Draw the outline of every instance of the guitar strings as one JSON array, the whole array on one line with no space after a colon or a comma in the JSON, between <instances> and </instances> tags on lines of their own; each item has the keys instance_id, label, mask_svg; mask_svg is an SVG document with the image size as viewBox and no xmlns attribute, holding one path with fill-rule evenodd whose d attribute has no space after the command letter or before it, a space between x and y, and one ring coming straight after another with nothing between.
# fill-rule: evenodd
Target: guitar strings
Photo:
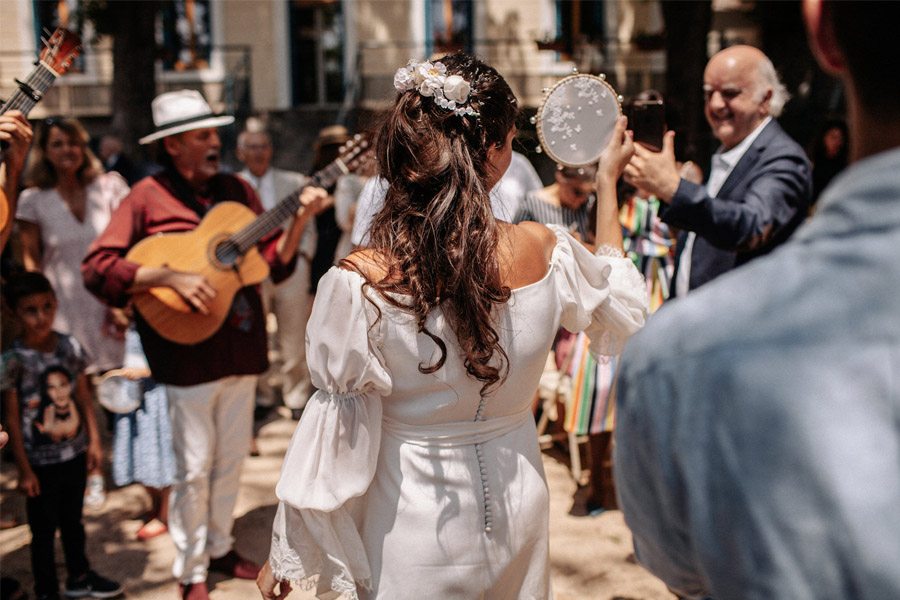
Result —
<instances>
[{"instance_id":1,"label":"guitar strings","mask_svg":"<svg viewBox=\"0 0 900 600\"><path fill-rule=\"evenodd\" d=\"M299 200L301 191L306 187L324 187L334 182L345 170L335 161L312 176L306 186L292 193L271 209L258 217L255 221L231 236L230 241L236 244L240 253L244 253L257 243L262 237L274 229L296 211L300 204Z\"/></svg>"},{"instance_id":2,"label":"guitar strings","mask_svg":"<svg viewBox=\"0 0 900 600\"><path fill-rule=\"evenodd\" d=\"M55 79L55 77L44 64L39 64L25 80L23 83L43 95L50 87ZM9 101L3 105L0 114L16 109L27 115L38 101L18 87Z\"/></svg>"}]
</instances>

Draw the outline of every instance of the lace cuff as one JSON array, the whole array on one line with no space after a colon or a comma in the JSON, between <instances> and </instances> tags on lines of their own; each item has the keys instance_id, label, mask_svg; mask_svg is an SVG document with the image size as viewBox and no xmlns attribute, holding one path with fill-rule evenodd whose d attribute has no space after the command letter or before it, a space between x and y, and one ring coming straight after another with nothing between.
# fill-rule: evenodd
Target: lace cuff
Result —
<instances>
[{"instance_id":1,"label":"lace cuff","mask_svg":"<svg viewBox=\"0 0 900 600\"><path fill-rule=\"evenodd\" d=\"M354 559L339 552L327 552L315 543L312 531L319 529L314 522L321 519L329 520L328 515L320 514L317 520L316 511L307 511L312 520L308 523L300 512L281 503L275 518L268 562L277 581L289 581L294 586L307 591L315 589L317 598L328 600L343 598L347 600L359 600L357 586L371 590L371 580L368 576L356 581L352 572ZM356 570L363 571L358 564Z\"/></svg>"},{"instance_id":2,"label":"lace cuff","mask_svg":"<svg viewBox=\"0 0 900 600\"><path fill-rule=\"evenodd\" d=\"M611 262L612 268L609 275L610 295L610 302L595 314L595 321L586 331L590 340L590 349L602 363L605 357L613 357L620 354L627 340L643 323L646 316L649 294L646 280L635 267L631 260L622 256L621 250L608 246L604 246L618 253L619 258L613 258Z\"/></svg>"},{"instance_id":3,"label":"lace cuff","mask_svg":"<svg viewBox=\"0 0 900 600\"><path fill-rule=\"evenodd\" d=\"M595 256L602 256L616 258L624 258L624 253L621 249L611 245L603 244L598 246L595 252Z\"/></svg>"}]
</instances>

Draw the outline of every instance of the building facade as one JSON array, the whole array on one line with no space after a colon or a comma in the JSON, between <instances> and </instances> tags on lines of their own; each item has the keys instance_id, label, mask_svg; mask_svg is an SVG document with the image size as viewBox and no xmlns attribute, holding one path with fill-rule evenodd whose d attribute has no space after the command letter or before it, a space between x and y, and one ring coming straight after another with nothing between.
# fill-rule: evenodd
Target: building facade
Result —
<instances>
[{"instance_id":1,"label":"building facade","mask_svg":"<svg viewBox=\"0 0 900 600\"><path fill-rule=\"evenodd\" d=\"M377 110L392 98L392 72L410 58L421 59L438 53L462 49L478 54L503 72L526 108L539 104L543 89L578 67L582 72L604 73L625 96L647 87L661 87L666 63L661 43L663 26L657 0L230 0L168 0L161 3L156 25L158 53L156 76L159 91L191 86L204 91L216 109L242 113L305 109L334 112L340 119L358 108ZM109 39L95 37L89 20L79 27L86 0L4 0L4 17L0 22L0 97L9 97L15 86L14 79L26 76L39 50L41 32L61 24L81 30L86 48L72 71L60 80L35 110L34 118L57 113L89 118L109 115L112 70Z\"/></svg>"}]
</instances>

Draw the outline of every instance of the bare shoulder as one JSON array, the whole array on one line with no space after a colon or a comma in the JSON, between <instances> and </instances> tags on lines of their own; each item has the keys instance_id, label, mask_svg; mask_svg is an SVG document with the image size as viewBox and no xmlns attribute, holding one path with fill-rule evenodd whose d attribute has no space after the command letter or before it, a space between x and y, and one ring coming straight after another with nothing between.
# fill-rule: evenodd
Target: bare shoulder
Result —
<instances>
[{"instance_id":1,"label":"bare shoulder","mask_svg":"<svg viewBox=\"0 0 900 600\"><path fill-rule=\"evenodd\" d=\"M345 270L354 271L358 273L371 282L379 282L386 278L389 271L387 262L382 254L375 250L367 248L362 248L354 251L340 262L340 267Z\"/></svg>"},{"instance_id":2,"label":"bare shoulder","mask_svg":"<svg viewBox=\"0 0 900 600\"><path fill-rule=\"evenodd\" d=\"M501 244L500 255L502 272L505 284L512 288L522 287L540 280L545 276L557 241L555 233L543 224L527 221L515 225L507 224L503 226L504 239L508 242Z\"/></svg>"},{"instance_id":3,"label":"bare shoulder","mask_svg":"<svg viewBox=\"0 0 900 600\"><path fill-rule=\"evenodd\" d=\"M531 245L536 244L548 252L552 252L557 240L556 235L550 228L543 224L531 221L524 221L511 227L514 236L520 243Z\"/></svg>"}]
</instances>

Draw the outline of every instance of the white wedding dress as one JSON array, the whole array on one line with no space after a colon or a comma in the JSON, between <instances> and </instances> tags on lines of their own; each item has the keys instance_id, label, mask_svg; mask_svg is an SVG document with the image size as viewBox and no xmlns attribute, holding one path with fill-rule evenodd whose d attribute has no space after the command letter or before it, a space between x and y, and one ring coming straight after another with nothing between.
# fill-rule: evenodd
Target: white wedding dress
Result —
<instances>
[{"instance_id":1,"label":"white wedding dress","mask_svg":"<svg viewBox=\"0 0 900 600\"><path fill-rule=\"evenodd\" d=\"M628 259L593 255L561 228L553 228L558 239L547 275L539 281L513 291L509 303L498 311L496 327L511 366L506 380L482 402L479 392L481 383L466 374L453 331L439 310L428 316L427 328L447 343L446 365L431 375L419 373L419 364L432 365L440 351L428 336L417 333L413 318L363 287L364 280L356 273L334 267L321 281L307 331L308 361L313 383L319 390L310 400L290 443L276 491L279 501L269 559L276 578L316 588L319 598L441 599L446 600L549 598L548 493L530 405L558 327L589 332L596 352L616 355L627 337L643 325L648 307L644 281Z\"/></svg>"}]
</instances>

